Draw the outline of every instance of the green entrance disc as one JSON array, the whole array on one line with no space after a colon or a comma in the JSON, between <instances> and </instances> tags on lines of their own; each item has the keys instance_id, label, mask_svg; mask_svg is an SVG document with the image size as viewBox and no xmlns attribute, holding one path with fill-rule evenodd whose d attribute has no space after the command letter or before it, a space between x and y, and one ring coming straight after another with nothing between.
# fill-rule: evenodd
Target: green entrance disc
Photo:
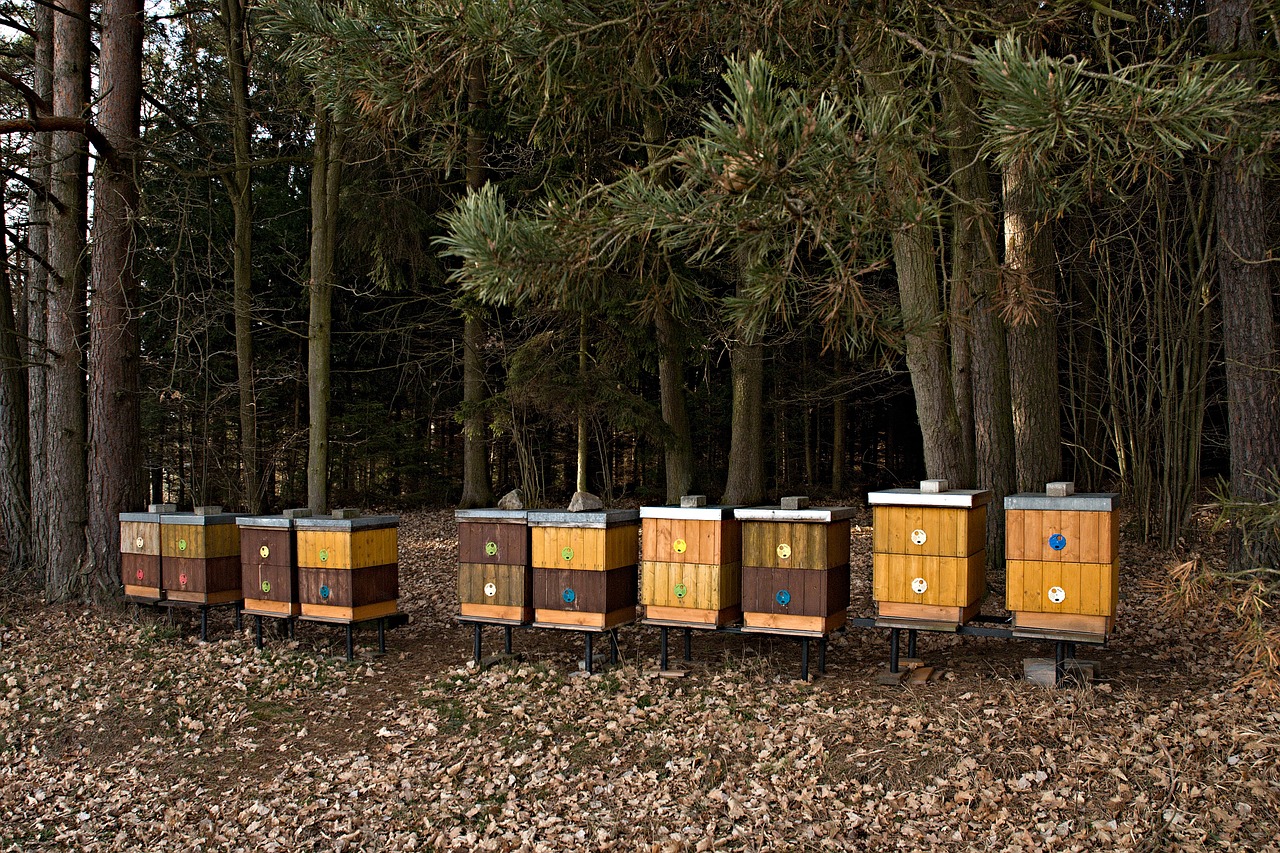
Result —
<instances>
[{"instance_id":1,"label":"green entrance disc","mask_svg":"<svg viewBox=\"0 0 1280 853\"><path fill-rule=\"evenodd\" d=\"M574 555L574 550L570 547L563 548L561 553L564 560L569 561L573 560Z\"/></svg>"},{"instance_id":2,"label":"green entrance disc","mask_svg":"<svg viewBox=\"0 0 1280 853\"><path fill-rule=\"evenodd\" d=\"M489 556L496 556L498 552L498 546L496 542L490 541L485 544L485 553Z\"/></svg>"},{"instance_id":3,"label":"green entrance disc","mask_svg":"<svg viewBox=\"0 0 1280 853\"><path fill-rule=\"evenodd\" d=\"M687 595L688 589L684 583L680 583L674 586L674 593L676 597L681 599Z\"/></svg>"}]
</instances>

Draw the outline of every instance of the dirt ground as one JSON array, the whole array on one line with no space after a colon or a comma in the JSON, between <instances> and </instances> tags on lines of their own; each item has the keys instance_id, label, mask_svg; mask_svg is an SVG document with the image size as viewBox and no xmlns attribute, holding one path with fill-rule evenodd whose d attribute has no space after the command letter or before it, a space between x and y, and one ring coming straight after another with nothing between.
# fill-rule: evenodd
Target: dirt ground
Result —
<instances>
[{"instance_id":1,"label":"dirt ground","mask_svg":"<svg viewBox=\"0 0 1280 853\"><path fill-rule=\"evenodd\" d=\"M255 651L248 622L238 634L225 611L211 618L211 642L200 643L194 614L133 607L116 611L57 608L11 591L0 601L0 850L756 850L1280 850L1280 702L1237 683L1228 628L1207 611L1176 620L1157 601L1175 557L1126 542L1122 549L1122 608L1115 637L1095 654L1103 675L1090 685L1048 690L1020 680L1023 658L1053 655L1048 643L922 634L920 654L942 677L918 686L886 687L874 682L887 657L886 631L852 629L832 641L825 676L799 682L799 643L778 637L696 634L686 678L651 677L659 647L655 628L621 629L622 663L590 677L573 676L583 652L579 634L517 629L514 643L524 660L479 671L471 668L471 631L456 623L456 535L450 511L403 514L400 534L401 606L412 622L388 635L388 653L376 656L373 636L360 634L356 663L344 661L342 632L330 626L303 624L292 642L269 630L265 649ZM865 518L853 534L854 615L869 615L870 532ZM500 649L501 632L487 631L486 653Z\"/></svg>"}]
</instances>

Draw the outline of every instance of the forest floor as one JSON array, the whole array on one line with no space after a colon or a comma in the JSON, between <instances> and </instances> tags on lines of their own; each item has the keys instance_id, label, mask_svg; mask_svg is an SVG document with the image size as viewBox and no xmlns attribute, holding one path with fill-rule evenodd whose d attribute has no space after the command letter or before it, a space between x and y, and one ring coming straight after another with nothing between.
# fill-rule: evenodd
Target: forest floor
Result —
<instances>
[{"instance_id":1,"label":"forest floor","mask_svg":"<svg viewBox=\"0 0 1280 853\"><path fill-rule=\"evenodd\" d=\"M1174 557L1127 541L1122 548L1122 603L1118 629L1106 648L1088 654L1102 664L1102 677L1088 685L1048 690L1021 680L1023 657L1053 655L1047 643L922 634L920 655L943 674L937 681L900 688L875 683L888 655L885 631L851 630L832 641L825 676L798 682L799 643L769 637L697 634L686 678L652 678L659 643L655 628L622 629L622 663L589 677L574 676L583 649L578 634L517 629L519 662L479 671L471 667L471 632L456 622L456 536L450 511L403 514L400 534L401 606L412 622L388 635L388 654L372 655L369 635L359 635L357 662L345 662L341 629L304 623L292 642L271 633L263 651L223 613L211 619L211 642L200 644L193 614L136 608L113 611L45 607L38 598L7 591L0 610L0 850L610 850L936 850L1280 850L1280 702L1254 687L1239 687L1228 626L1207 610L1176 619L1158 601ZM866 516L854 532L854 615L869 615L870 532ZM501 633L490 631L485 653L500 647Z\"/></svg>"}]
</instances>

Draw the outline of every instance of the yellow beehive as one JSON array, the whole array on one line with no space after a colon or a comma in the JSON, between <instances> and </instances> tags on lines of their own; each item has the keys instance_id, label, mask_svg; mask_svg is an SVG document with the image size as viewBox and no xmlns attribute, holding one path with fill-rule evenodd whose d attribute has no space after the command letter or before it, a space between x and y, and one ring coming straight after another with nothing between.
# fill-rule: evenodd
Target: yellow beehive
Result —
<instances>
[{"instance_id":1,"label":"yellow beehive","mask_svg":"<svg viewBox=\"0 0 1280 853\"><path fill-rule=\"evenodd\" d=\"M162 599L164 595L161 572L161 518L164 513L175 513L178 507L172 504L152 504L146 512L120 513L120 540L122 579L125 597L145 602L154 602Z\"/></svg>"},{"instance_id":2,"label":"yellow beehive","mask_svg":"<svg viewBox=\"0 0 1280 853\"><path fill-rule=\"evenodd\" d=\"M1080 639L1105 638L1113 627L1119 596L1117 495L1112 493L1075 494L1071 483L1050 483L1044 493L1026 493L1006 497L1006 607L1013 613L1015 634Z\"/></svg>"},{"instance_id":3,"label":"yellow beehive","mask_svg":"<svg viewBox=\"0 0 1280 853\"><path fill-rule=\"evenodd\" d=\"M773 633L820 638L846 624L850 592L850 520L854 511L848 507L808 507L808 497L784 497L780 507L757 507L737 509L734 516L743 522L742 579L743 631Z\"/></svg>"},{"instance_id":4,"label":"yellow beehive","mask_svg":"<svg viewBox=\"0 0 1280 853\"><path fill-rule=\"evenodd\" d=\"M873 594L879 617L888 620L905 620L960 625L976 616L985 590L985 536L988 505L993 497L991 491L948 489L945 480L924 481L919 489L895 489L869 493L868 502L874 507L873 530Z\"/></svg>"},{"instance_id":5,"label":"yellow beehive","mask_svg":"<svg viewBox=\"0 0 1280 853\"><path fill-rule=\"evenodd\" d=\"M734 519L734 507L698 505L698 501L685 498L689 505L641 507L641 602L646 608L645 623L702 628L715 628L735 622L741 614L741 563L742 547L741 522Z\"/></svg>"},{"instance_id":6,"label":"yellow beehive","mask_svg":"<svg viewBox=\"0 0 1280 853\"><path fill-rule=\"evenodd\" d=\"M534 618L536 626L580 630L605 630L634 621L636 615L639 512L635 510L602 510L581 512L531 511L527 514L531 537L530 548L532 568Z\"/></svg>"},{"instance_id":7,"label":"yellow beehive","mask_svg":"<svg viewBox=\"0 0 1280 853\"><path fill-rule=\"evenodd\" d=\"M239 528L236 523L239 514L222 512L220 506L196 507L194 513L162 514L160 526L162 583L166 599L201 604L221 604L242 599Z\"/></svg>"},{"instance_id":8,"label":"yellow beehive","mask_svg":"<svg viewBox=\"0 0 1280 853\"><path fill-rule=\"evenodd\" d=\"M339 510L331 517L300 518L295 520L299 594L302 618L318 621L349 623L389 616L397 613L398 587L398 516L355 516L352 510Z\"/></svg>"}]
</instances>

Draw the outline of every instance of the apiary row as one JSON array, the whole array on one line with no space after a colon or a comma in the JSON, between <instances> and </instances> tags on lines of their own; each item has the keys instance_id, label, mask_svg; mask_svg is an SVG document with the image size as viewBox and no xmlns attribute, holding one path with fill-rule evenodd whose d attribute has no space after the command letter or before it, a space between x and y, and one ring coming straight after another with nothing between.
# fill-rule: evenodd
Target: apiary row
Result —
<instances>
[{"instance_id":1,"label":"apiary row","mask_svg":"<svg viewBox=\"0 0 1280 853\"><path fill-rule=\"evenodd\" d=\"M739 623L747 631L822 637L846 624L850 593L850 507L808 507L806 499L790 498L777 507L723 507L690 497L677 506L575 513L531 510L458 510L460 616L469 621L600 631L634 621L642 604L645 624L716 629ZM1101 641L1111 631L1118 597L1118 525L1114 494L1075 495L1069 484L1054 483L1043 493L1006 497L1006 601L1015 634ZM873 590L878 626L952 630L976 618L986 587L985 537L991 492L948 489L943 481L925 481L920 488L873 492Z\"/></svg>"},{"instance_id":2,"label":"apiary row","mask_svg":"<svg viewBox=\"0 0 1280 853\"><path fill-rule=\"evenodd\" d=\"M123 586L126 596L141 602L168 602L202 606L243 602L243 612L253 615L349 623L389 616L396 612L398 595L398 519L394 516L359 516L351 511L339 511L332 517L313 517L301 510L277 516L256 516L222 512L220 507L197 507L194 512L178 513L173 505L152 505L148 511L120 515Z\"/></svg>"}]
</instances>

